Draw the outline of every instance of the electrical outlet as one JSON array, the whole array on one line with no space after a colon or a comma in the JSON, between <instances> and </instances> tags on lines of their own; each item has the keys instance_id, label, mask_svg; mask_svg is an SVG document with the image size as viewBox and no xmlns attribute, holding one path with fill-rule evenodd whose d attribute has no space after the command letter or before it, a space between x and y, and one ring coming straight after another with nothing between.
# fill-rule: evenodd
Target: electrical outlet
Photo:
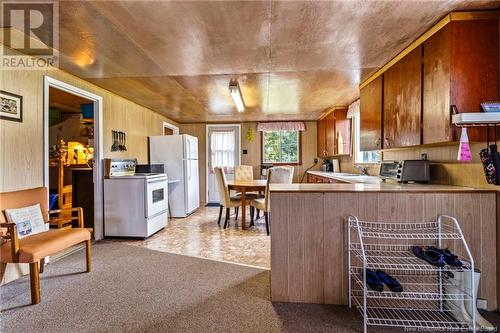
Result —
<instances>
[{"instance_id":1,"label":"electrical outlet","mask_svg":"<svg viewBox=\"0 0 500 333\"><path fill-rule=\"evenodd\" d=\"M314 163L317 164L318 163L318 159L316 158L314 158Z\"/></svg>"}]
</instances>

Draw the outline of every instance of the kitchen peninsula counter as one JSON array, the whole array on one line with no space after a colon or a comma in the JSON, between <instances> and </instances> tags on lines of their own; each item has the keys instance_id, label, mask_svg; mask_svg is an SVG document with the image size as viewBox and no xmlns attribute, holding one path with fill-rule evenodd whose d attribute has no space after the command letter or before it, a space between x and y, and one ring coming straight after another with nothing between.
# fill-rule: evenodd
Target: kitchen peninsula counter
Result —
<instances>
[{"instance_id":1,"label":"kitchen peninsula counter","mask_svg":"<svg viewBox=\"0 0 500 333\"><path fill-rule=\"evenodd\" d=\"M275 184L270 184L270 192L383 192L392 193L396 192L427 193L457 192L470 193L482 193L489 192L493 193L496 191L489 189L475 189L475 188L435 184L423 184L411 183L405 184L394 182L383 182L379 183L351 183L321 184L311 183Z\"/></svg>"},{"instance_id":2,"label":"kitchen peninsula counter","mask_svg":"<svg viewBox=\"0 0 500 333\"><path fill-rule=\"evenodd\" d=\"M348 304L347 239L346 216L351 215L357 216L360 220L388 222L413 222L436 221L439 215L446 214L457 218L476 263L476 267L482 270L479 297L486 300L488 310L497 310L497 272L496 195L495 191L462 187L426 184L402 184L390 182L375 184L272 184L270 188L271 262L271 296L273 301L330 304Z\"/></svg>"}]
</instances>

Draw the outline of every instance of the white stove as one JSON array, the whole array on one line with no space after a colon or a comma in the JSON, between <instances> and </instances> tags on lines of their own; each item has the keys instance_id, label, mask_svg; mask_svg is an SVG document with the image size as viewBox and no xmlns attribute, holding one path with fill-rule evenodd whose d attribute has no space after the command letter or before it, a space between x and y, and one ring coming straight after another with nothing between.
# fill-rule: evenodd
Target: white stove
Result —
<instances>
[{"instance_id":1,"label":"white stove","mask_svg":"<svg viewBox=\"0 0 500 333\"><path fill-rule=\"evenodd\" d=\"M165 227L168 222L168 179L166 174L156 173L135 173L136 160L124 160L110 159L105 161L106 169L106 176L104 180L104 197L105 237L135 237L146 238Z\"/></svg>"}]
</instances>

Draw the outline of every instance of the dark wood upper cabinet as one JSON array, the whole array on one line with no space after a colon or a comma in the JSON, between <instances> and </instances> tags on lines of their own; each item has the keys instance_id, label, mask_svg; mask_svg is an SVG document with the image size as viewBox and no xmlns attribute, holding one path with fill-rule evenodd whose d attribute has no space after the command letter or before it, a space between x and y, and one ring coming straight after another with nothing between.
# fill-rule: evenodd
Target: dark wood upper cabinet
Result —
<instances>
[{"instance_id":1,"label":"dark wood upper cabinet","mask_svg":"<svg viewBox=\"0 0 500 333\"><path fill-rule=\"evenodd\" d=\"M489 101L495 101L499 99L499 27L498 20L477 20L473 21L457 21L451 23L452 32L451 53L451 85L450 104L457 106L459 112L480 112L480 102ZM469 128L468 132L470 141L486 141L486 128ZM456 129L453 133L453 140L459 140L459 134Z\"/></svg>"},{"instance_id":2,"label":"dark wood upper cabinet","mask_svg":"<svg viewBox=\"0 0 500 333\"><path fill-rule=\"evenodd\" d=\"M324 118L318 121L317 122L317 156L322 158L323 157L327 156L326 153L326 134L325 129L326 121Z\"/></svg>"},{"instance_id":3,"label":"dark wood upper cabinet","mask_svg":"<svg viewBox=\"0 0 500 333\"><path fill-rule=\"evenodd\" d=\"M325 119L326 145L325 145L327 153L327 156L331 156L335 154L336 154L335 147L335 116L334 111L328 115L323 119Z\"/></svg>"},{"instance_id":4,"label":"dark wood upper cabinet","mask_svg":"<svg viewBox=\"0 0 500 333\"><path fill-rule=\"evenodd\" d=\"M431 38L424 42L423 71L423 144L451 141L452 137L450 115L450 88L451 30L448 25L434 34Z\"/></svg>"},{"instance_id":5,"label":"dark wood upper cabinet","mask_svg":"<svg viewBox=\"0 0 500 333\"><path fill-rule=\"evenodd\" d=\"M319 157L328 157L341 154L351 154L351 120L347 118L347 109L336 109L317 122L317 153ZM339 148L339 135L342 139L342 148Z\"/></svg>"},{"instance_id":6,"label":"dark wood upper cabinet","mask_svg":"<svg viewBox=\"0 0 500 333\"><path fill-rule=\"evenodd\" d=\"M384 74L383 101L383 148L407 147L421 144L421 130L422 82L421 78L422 56L422 46L419 46L386 71Z\"/></svg>"},{"instance_id":7,"label":"dark wood upper cabinet","mask_svg":"<svg viewBox=\"0 0 500 333\"><path fill-rule=\"evenodd\" d=\"M382 105L383 83L383 77L379 76L360 90L360 147L361 151L368 151L381 149L382 137Z\"/></svg>"},{"instance_id":8,"label":"dark wood upper cabinet","mask_svg":"<svg viewBox=\"0 0 500 333\"><path fill-rule=\"evenodd\" d=\"M347 155L351 154L351 119L347 119L347 109L343 110L335 110L335 151L337 155Z\"/></svg>"},{"instance_id":9,"label":"dark wood upper cabinet","mask_svg":"<svg viewBox=\"0 0 500 333\"><path fill-rule=\"evenodd\" d=\"M459 139L459 133L455 127L451 126L450 111L450 105L456 105L459 112L479 112L481 102L499 99L499 35L498 20L472 20L468 21L453 21L435 34L424 43L423 82L424 89L423 100L423 144L451 141ZM468 128L469 141L486 141L486 129L482 128Z\"/></svg>"}]
</instances>

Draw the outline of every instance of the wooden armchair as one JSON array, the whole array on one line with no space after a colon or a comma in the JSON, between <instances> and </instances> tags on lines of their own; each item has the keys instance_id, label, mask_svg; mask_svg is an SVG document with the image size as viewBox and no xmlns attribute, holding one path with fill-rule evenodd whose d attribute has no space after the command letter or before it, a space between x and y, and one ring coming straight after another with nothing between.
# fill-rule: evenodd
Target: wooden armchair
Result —
<instances>
[{"instance_id":1,"label":"wooden armchair","mask_svg":"<svg viewBox=\"0 0 500 333\"><path fill-rule=\"evenodd\" d=\"M12 223L7 223L4 215L0 214L1 243L0 248L0 263L29 263L30 271L31 298L32 304L38 304L40 300L40 286L39 273L43 272L45 257L49 256L85 241L86 249L86 256L87 272L91 272L91 233L84 228L83 211L80 207L64 210L48 211L48 192L46 187L32 189L13 192L0 193L0 209L17 208L40 204L45 222L58 227L57 229L53 229L19 239L16 224ZM50 215L64 216L64 220L78 221L78 227L74 228L70 225L61 225L61 218L49 219Z\"/></svg>"}]
</instances>

